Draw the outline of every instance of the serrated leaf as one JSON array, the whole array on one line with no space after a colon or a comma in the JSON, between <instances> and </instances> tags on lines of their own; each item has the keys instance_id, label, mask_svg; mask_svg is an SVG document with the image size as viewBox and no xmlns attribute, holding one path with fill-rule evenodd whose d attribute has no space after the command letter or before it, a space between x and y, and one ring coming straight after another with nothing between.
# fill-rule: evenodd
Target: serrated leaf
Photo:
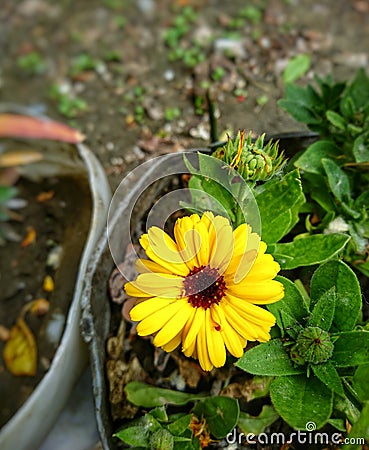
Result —
<instances>
[{"instance_id":1,"label":"serrated leaf","mask_svg":"<svg viewBox=\"0 0 369 450\"><path fill-rule=\"evenodd\" d=\"M361 308L361 292L359 283L355 274L343 261L330 261L319 267L314 273L311 281L310 290L311 303L314 305L322 295L333 287L336 289L336 302L335 313L331 327L331 331L335 332L352 330L354 326L359 319Z\"/></svg>"},{"instance_id":2,"label":"serrated leaf","mask_svg":"<svg viewBox=\"0 0 369 450\"><path fill-rule=\"evenodd\" d=\"M336 256L345 246L351 237L342 233L333 233L331 234L322 234L310 235L295 239L291 242L287 243L279 243L268 246L268 252L272 254L279 263L282 269L292 269L303 266L308 266L322 263Z\"/></svg>"},{"instance_id":3,"label":"serrated leaf","mask_svg":"<svg viewBox=\"0 0 369 450\"><path fill-rule=\"evenodd\" d=\"M344 395L344 392L341 380L335 368L330 361L328 361L318 364L312 364L311 367L313 371L317 378L325 384L329 389L342 396Z\"/></svg>"},{"instance_id":4,"label":"serrated leaf","mask_svg":"<svg viewBox=\"0 0 369 450\"><path fill-rule=\"evenodd\" d=\"M305 201L298 170L294 170L286 174L281 180L264 183L262 191L255 196L256 201L259 209L262 227L262 237L263 241L269 244L277 242L291 230L298 220L298 215L300 207Z\"/></svg>"},{"instance_id":5,"label":"serrated leaf","mask_svg":"<svg viewBox=\"0 0 369 450\"><path fill-rule=\"evenodd\" d=\"M237 423L239 416L239 405L237 400L229 397L221 396L214 396L206 399L196 404L192 411L196 416L205 418L211 432L218 440L224 437L234 429Z\"/></svg>"},{"instance_id":6,"label":"serrated leaf","mask_svg":"<svg viewBox=\"0 0 369 450\"><path fill-rule=\"evenodd\" d=\"M331 359L332 364L337 367L350 367L369 363L369 331L359 330L361 331L348 331L332 336L337 338L334 344L334 350Z\"/></svg>"},{"instance_id":7,"label":"serrated leaf","mask_svg":"<svg viewBox=\"0 0 369 450\"><path fill-rule=\"evenodd\" d=\"M336 144L330 141L322 140L311 144L295 162L295 166L302 170L306 172L322 175L326 173L325 172L322 163L322 159L327 158L331 158L337 155L339 149Z\"/></svg>"},{"instance_id":8,"label":"serrated leaf","mask_svg":"<svg viewBox=\"0 0 369 450\"><path fill-rule=\"evenodd\" d=\"M307 378L305 374L304 375L290 376L279 377L274 380L271 385L271 396L272 402L277 412L290 426L296 429L305 430L307 422L314 422L317 429L325 425L330 417L332 412L333 400L333 392L327 389L323 383L318 379L314 377Z\"/></svg>"},{"instance_id":9,"label":"serrated leaf","mask_svg":"<svg viewBox=\"0 0 369 450\"><path fill-rule=\"evenodd\" d=\"M311 62L311 57L307 54L300 54L291 59L284 70L282 75L282 79L285 84L294 82L300 78L309 70Z\"/></svg>"},{"instance_id":10,"label":"serrated leaf","mask_svg":"<svg viewBox=\"0 0 369 450\"><path fill-rule=\"evenodd\" d=\"M183 405L193 400L197 400L205 398L205 395L201 394L190 394L173 390L155 387L139 381L132 381L126 385L125 390L124 388L128 400L135 405L150 408L167 404Z\"/></svg>"},{"instance_id":11,"label":"serrated leaf","mask_svg":"<svg viewBox=\"0 0 369 450\"><path fill-rule=\"evenodd\" d=\"M295 375L305 372L300 368L293 366L281 339L274 339L272 340L258 345L245 352L243 356L239 359L235 365L241 369L254 375L278 376L287 375Z\"/></svg>"},{"instance_id":12,"label":"serrated leaf","mask_svg":"<svg viewBox=\"0 0 369 450\"><path fill-rule=\"evenodd\" d=\"M241 411L238 422L238 426L242 432L246 435L251 433L255 435L258 435L264 431L266 427L270 426L272 424L279 418L278 414L272 406L268 405L263 405L261 413L257 416L253 416L247 413Z\"/></svg>"}]
</instances>

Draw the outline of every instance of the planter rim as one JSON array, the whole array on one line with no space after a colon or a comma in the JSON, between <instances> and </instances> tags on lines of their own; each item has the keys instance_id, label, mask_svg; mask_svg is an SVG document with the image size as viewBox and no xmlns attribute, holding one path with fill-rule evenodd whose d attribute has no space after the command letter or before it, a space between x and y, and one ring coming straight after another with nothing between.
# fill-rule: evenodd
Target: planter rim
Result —
<instances>
[{"instance_id":1,"label":"planter rim","mask_svg":"<svg viewBox=\"0 0 369 450\"><path fill-rule=\"evenodd\" d=\"M106 223L107 212L111 198L111 189L102 165L94 154L82 143L68 145L75 148L76 154L83 164L87 175L91 197L91 213L90 226L79 264L72 301L67 315L62 338L53 358L50 367L24 404L0 430L0 449L5 450L29 450L38 448L54 424L66 403L76 382L87 364L87 348L80 335L79 326L81 314L81 297L89 259L91 254L95 248ZM33 109L16 105L0 105L0 111L26 115L51 120L47 117L35 114Z\"/></svg>"}]
</instances>

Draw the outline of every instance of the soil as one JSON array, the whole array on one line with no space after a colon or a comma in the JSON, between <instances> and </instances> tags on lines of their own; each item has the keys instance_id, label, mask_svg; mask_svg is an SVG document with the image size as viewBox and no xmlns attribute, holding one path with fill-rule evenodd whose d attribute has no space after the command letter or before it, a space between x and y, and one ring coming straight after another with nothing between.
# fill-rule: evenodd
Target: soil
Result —
<instances>
[{"instance_id":1,"label":"soil","mask_svg":"<svg viewBox=\"0 0 369 450\"><path fill-rule=\"evenodd\" d=\"M313 81L314 74L321 76L330 74L336 79L352 79L359 66L368 67L369 7L365 0L327 0L316 2L305 0L262 0L225 2L218 0L156 0L89 0L71 1L25 0L19 1L3 0L0 15L0 52L1 56L0 101L30 105L56 119L72 123L87 136L87 143L103 163L114 188L127 171L144 160L165 152L207 145L210 140L204 85L210 86L218 120L218 131L245 129L272 134L304 128L277 106L276 100L283 96L282 72L290 58L301 53L311 54L311 69L300 79L301 85ZM180 39L179 47L188 48L196 41L205 60L190 68L183 57L175 62L165 37L170 29L178 29L174 23L185 6L191 6L197 15L189 25L189 31ZM251 4L262 14L251 20L242 10ZM67 97L85 102L85 107L73 108ZM37 63L26 63L24 58L35 53L39 56ZM56 84L64 94L60 100L55 98Z\"/></svg>"}]
</instances>

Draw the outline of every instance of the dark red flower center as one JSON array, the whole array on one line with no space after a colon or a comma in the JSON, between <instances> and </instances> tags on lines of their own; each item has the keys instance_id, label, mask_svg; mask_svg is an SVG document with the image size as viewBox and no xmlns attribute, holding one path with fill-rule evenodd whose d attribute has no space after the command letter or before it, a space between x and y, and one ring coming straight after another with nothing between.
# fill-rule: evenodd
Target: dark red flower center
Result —
<instances>
[{"instance_id":1,"label":"dark red flower center","mask_svg":"<svg viewBox=\"0 0 369 450\"><path fill-rule=\"evenodd\" d=\"M202 266L193 268L183 281L185 294L188 298L189 303L194 307L203 307L205 310L213 304L219 304L220 301L225 294L226 286L223 276L219 274L218 270L214 268L210 268L209 266Z\"/></svg>"}]
</instances>

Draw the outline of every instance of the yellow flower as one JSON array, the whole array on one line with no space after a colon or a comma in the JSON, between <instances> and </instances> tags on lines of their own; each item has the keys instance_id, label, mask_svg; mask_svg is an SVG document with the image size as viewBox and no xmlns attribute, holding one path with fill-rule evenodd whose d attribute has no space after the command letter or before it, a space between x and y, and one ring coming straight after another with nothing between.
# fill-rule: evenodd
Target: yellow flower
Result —
<instances>
[{"instance_id":1,"label":"yellow flower","mask_svg":"<svg viewBox=\"0 0 369 450\"><path fill-rule=\"evenodd\" d=\"M275 316L260 306L280 300L284 296L283 284L273 279L281 268L270 254L265 254L266 245L248 224L243 224L233 231L230 222L224 217L205 212L201 218L196 214L178 219L174 227L174 240L159 227L152 227L139 240L150 260L140 259L135 263L139 274L136 280L125 284L127 294L138 299L130 314L132 320L138 322L137 331L140 336L154 335L153 344L170 353L181 344L184 355L198 359L203 370L209 371L214 367L224 366L226 359L226 349L236 357L241 357L248 340L265 342L270 339L270 329L275 323Z\"/></svg>"}]
</instances>

